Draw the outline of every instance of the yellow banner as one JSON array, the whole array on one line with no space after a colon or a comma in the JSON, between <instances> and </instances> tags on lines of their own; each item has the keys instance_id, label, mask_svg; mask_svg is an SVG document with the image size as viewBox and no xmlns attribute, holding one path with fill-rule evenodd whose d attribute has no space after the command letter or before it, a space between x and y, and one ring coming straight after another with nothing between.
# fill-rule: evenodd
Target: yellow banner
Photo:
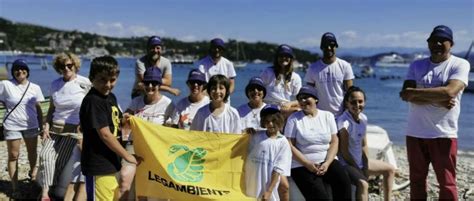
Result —
<instances>
[{"instance_id":1,"label":"yellow banner","mask_svg":"<svg viewBox=\"0 0 474 201\"><path fill-rule=\"evenodd\" d=\"M244 162L247 155L248 135L239 135L180 130L150 123L133 116L130 121L134 142L135 153L145 159L138 167L136 177L136 196L143 196L176 200L255 200L245 196L245 183Z\"/></svg>"}]
</instances>

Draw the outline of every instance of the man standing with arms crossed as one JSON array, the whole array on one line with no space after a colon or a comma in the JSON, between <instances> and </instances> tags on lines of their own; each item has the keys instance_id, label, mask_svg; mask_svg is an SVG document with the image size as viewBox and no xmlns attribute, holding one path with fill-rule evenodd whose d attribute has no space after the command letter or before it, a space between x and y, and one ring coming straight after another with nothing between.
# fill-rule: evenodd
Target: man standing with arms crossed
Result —
<instances>
[{"instance_id":1,"label":"man standing with arms crossed","mask_svg":"<svg viewBox=\"0 0 474 201\"><path fill-rule=\"evenodd\" d=\"M440 25L435 27L427 40L431 57L415 61L410 66L400 94L401 99L409 103L408 121L406 143L410 174L410 199L427 199L427 174L431 162L439 184L439 199L458 200L456 176L457 143L458 121L460 112L461 98L464 89L467 85L470 66L466 60L455 56L450 53L452 46L454 45L452 31L448 26Z\"/></svg>"},{"instance_id":2,"label":"man standing with arms crossed","mask_svg":"<svg viewBox=\"0 0 474 201\"><path fill-rule=\"evenodd\" d=\"M162 73L162 79L163 83L160 86L160 90L168 92L176 96L179 96L181 90L171 87L172 83L172 68L170 60L162 56L161 56L163 49L161 38L157 36L151 36L147 42L147 54L143 56L136 61L136 65L135 70L136 77L133 89L132 90L132 99L140 95L144 91L143 81L145 69L148 67L156 67L160 69Z\"/></svg>"}]
</instances>

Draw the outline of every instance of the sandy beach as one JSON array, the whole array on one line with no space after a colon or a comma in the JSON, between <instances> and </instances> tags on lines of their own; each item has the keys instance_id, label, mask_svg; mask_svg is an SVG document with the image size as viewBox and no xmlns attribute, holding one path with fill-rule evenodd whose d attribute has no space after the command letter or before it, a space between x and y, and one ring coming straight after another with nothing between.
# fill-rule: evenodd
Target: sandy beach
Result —
<instances>
[{"instance_id":1,"label":"sandy beach","mask_svg":"<svg viewBox=\"0 0 474 201\"><path fill-rule=\"evenodd\" d=\"M458 153L457 176L459 196L460 200L474 200L474 158L472 153L460 151ZM38 197L40 189L35 183L27 180L28 176L27 175L29 168L28 162L26 156L26 149L23 143L20 154L19 171L19 184L20 196L16 199L34 199ZM11 191L10 181L7 170L7 154L6 141L1 141L0 146L0 200L9 200ZM405 148L404 146L394 146L393 148L397 158L397 162L400 170L400 176L397 180L397 182L407 181L408 175L408 165ZM431 168L428 179L429 187L429 196L434 199L437 196L438 190L437 182L434 173ZM409 196L409 187L402 190L394 192L394 196L393 199L398 200L406 200ZM370 200L382 200L384 197L380 194L376 194L378 186L373 186L371 189ZM41 148L40 142L38 146L38 152Z\"/></svg>"}]
</instances>

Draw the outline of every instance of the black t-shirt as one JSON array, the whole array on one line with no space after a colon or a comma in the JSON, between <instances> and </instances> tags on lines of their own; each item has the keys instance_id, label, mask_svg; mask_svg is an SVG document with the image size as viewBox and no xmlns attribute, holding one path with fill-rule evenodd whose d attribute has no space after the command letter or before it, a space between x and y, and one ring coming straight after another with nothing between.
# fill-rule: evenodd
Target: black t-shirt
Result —
<instances>
[{"instance_id":1,"label":"black t-shirt","mask_svg":"<svg viewBox=\"0 0 474 201\"><path fill-rule=\"evenodd\" d=\"M103 175L114 173L120 170L121 166L120 159L118 155L107 147L107 146L100 138L97 129L105 127L109 127L111 133L119 139L121 135L120 126L120 120L122 117L122 113L119 109L115 95L111 93L109 95L105 96L99 93L96 89L92 88L84 98L80 110L80 122L83 133L83 145L81 161L81 165L83 174L88 176Z\"/></svg>"}]
</instances>

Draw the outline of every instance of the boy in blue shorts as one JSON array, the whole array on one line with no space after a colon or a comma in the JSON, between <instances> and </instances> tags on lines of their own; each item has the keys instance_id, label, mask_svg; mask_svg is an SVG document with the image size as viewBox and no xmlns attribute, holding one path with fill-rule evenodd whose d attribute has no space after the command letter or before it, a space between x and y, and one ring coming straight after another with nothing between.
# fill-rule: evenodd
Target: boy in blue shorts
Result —
<instances>
[{"instance_id":1,"label":"boy in blue shorts","mask_svg":"<svg viewBox=\"0 0 474 201\"><path fill-rule=\"evenodd\" d=\"M82 171L86 178L86 191L88 200L117 200L119 196L118 193L118 182L115 174L121 169L121 163L120 158L122 158L130 163L137 164L136 158L125 150L119 141L119 137L121 136L120 125L122 114L118 106L116 96L111 92L117 81L120 72L117 61L112 56L103 56L92 59L89 77L93 87L84 98L80 110L80 123L83 134L83 147L81 161Z\"/></svg>"}]
</instances>

